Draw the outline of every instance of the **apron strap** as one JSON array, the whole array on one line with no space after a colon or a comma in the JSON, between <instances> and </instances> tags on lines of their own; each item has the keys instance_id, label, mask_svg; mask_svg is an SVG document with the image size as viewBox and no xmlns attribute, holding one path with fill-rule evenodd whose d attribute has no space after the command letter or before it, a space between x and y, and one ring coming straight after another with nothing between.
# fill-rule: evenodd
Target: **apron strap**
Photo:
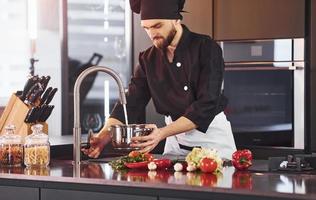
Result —
<instances>
[{"instance_id":1,"label":"apron strap","mask_svg":"<svg viewBox=\"0 0 316 200\"><path fill-rule=\"evenodd\" d=\"M194 148L201 148L201 146L195 146L191 147L193 146L189 146L183 145L178 142L180 149L189 150L187 151L192 151L193 149Z\"/></svg>"}]
</instances>

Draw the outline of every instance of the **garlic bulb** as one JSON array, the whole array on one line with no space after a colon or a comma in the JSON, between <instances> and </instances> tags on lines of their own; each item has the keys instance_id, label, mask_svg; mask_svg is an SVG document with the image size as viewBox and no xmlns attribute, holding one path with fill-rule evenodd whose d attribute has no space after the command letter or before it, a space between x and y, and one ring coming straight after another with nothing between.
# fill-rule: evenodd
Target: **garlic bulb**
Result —
<instances>
[{"instance_id":1,"label":"garlic bulb","mask_svg":"<svg viewBox=\"0 0 316 200\"><path fill-rule=\"evenodd\" d=\"M180 163L176 163L174 166L174 170L177 172L179 172L183 170L183 165Z\"/></svg>"},{"instance_id":2,"label":"garlic bulb","mask_svg":"<svg viewBox=\"0 0 316 200\"><path fill-rule=\"evenodd\" d=\"M149 162L151 163L148 163L148 169L152 171L152 170L156 170L157 169L157 165L153 162Z\"/></svg>"},{"instance_id":3,"label":"garlic bulb","mask_svg":"<svg viewBox=\"0 0 316 200\"><path fill-rule=\"evenodd\" d=\"M193 165L191 165L189 164L186 169L187 169L188 172L191 172L196 170L197 168Z\"/></svg>"}]
</instances>

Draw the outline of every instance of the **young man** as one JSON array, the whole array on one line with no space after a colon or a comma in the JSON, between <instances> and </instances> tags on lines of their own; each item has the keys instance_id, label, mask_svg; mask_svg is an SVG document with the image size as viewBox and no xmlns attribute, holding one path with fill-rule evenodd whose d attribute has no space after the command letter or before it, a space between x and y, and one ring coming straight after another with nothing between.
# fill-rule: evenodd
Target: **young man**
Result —
<instances>
[{"instance_id":1,"label":"young man","mask_svg":"<svg viewBox=\"0 0 316 200\"><path fill-rule=\"evenodd\" d=\"M236 149L230 125L223 111L227 103L226 98L222 95L221 90L223 80L224 64L220 47L208 36L191 32L187 27L181 24L182 15L181 14L185 0L130 0L132 10L136 13L141 14L141 25L145 30L153 43L152 47L139 54L139 65L135 70L134 76L132 77L127 96L127 109L130 123L145 123L140 120L148 101L152 98L157 112L166 116L166 126L158 129L156 125L147 125L154 129L151 134L147 136L133 138L132 146L141 148L141 152L150 152L161 140L166 139L164 154L185 155L194 147L198 146L217 149L222 158L230 159L232 154ZM124 119L122 106L117 104L105 126L91 141L91 148L84 152L91 157L98 157L103 148L110 140L110 136L107 130L111 125L124 123Z\"/></svg>"}]
</instances>

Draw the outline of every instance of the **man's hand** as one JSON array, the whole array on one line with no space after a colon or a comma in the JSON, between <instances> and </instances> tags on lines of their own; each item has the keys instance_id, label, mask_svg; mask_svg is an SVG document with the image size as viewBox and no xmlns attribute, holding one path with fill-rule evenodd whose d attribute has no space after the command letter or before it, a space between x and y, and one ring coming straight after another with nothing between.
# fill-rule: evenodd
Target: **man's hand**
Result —
<instances>
[{"instance_id":1,"label":"man's hand","mask_svg":"<svg viewBox=\"0 0 316 200\"><path fill-rule=\"evenodd\" d=\"M104 148L106 144L110 142L111 141L111 137L109 132L108 130L111 125L124 124L118 120L114 118L109 118L106 123L106 124L98 134L96 134L92 135L89 142L90 142L90 148L88 149L81 149L84 154L92 158L96 158L99 157L100 154Z\"/></svg>"},{"instance_id":2,"label":"man's hand","mask_svg":"<svg viewBox=\"0 0 316 200\"><path fill-rule=\"evenodd\" d=\"M100 154L104 148L106 144L110 141L110 137L106 135L98 134L94 134L96 135L92 135L89 142L90 142L90 148L88 149L82 149L82 151L83 153L91 158L95 158L99 157Z\"/></svg>"},{"instance_id":3,"label":"man's hand","mask_svg":"<svg viewBox=\"0 0 316 200\"><path fill-rule=\"evenodd\" d=\"M131 139L133 143L132 142L131 147L135 147L140 148L142 149L138 152L145 153L152 151L159 143L163 138L163 136L160 129L159 130L155 124L150 124L145 126L147 127L145 128L153 128L153 130L150 134L146 136L142 136L134 137Z\"/></svg>"}]
</instances>

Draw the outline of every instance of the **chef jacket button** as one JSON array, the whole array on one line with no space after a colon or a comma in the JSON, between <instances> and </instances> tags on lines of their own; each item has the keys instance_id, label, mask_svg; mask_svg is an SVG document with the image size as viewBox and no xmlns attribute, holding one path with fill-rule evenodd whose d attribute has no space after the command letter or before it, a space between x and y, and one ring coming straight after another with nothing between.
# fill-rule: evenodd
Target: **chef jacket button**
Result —
<instances>
[{"instance_id":1,"label":"chef jacket button","mask_svg":"<svg viewBox=\"0 0 316 200\"><path fill-rule=\"evenodd\" d=\"M184 91L187 91L188 90L188 86L184 86Z\"/></svg>"},{"instance_id":2,"label":"chef jacket button","mask_svg":"<svg viewBox=\"0 0 316 200\"><path fill-rule=\"evenodd\" d=\"M177 67L181 67L183 65L179 62L177 62L176 65Z\"/></svg>"}]
</instances>

